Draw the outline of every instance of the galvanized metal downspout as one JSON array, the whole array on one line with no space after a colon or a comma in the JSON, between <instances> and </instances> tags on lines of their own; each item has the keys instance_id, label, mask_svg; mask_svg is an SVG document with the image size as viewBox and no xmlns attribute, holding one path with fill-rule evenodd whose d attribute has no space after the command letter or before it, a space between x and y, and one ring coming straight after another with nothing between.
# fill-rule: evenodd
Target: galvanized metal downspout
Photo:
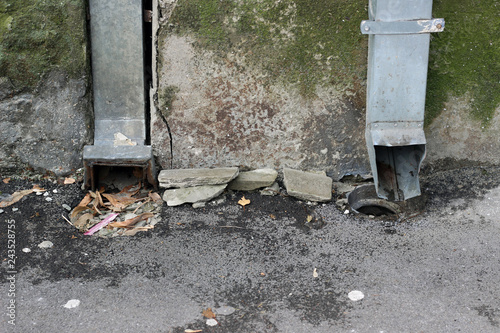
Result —
<instances>
[{"instance_id":1,"label":"galvanized metal downspout","mask_svg":"<svg viewBox=\"0 0 500 333\"><path fill-rule=\"evenodd\" d=\"M369 20L361 22L361 32L369 35L366 128L365 134L372 171L378 196L387 200L400 201L406 200L421 194L418 175L426 150L426 141L423 126L430 37L429 33L444 31L444 19L432 19L432 0L369 0Z\"/></svg>"},{"instance_id":2,"label":"galvanized metal downspout","mask_svg":"<svg viewBox=\"0 0 500 333\"><path fill-rule=\"evenodd\" d=\"M142 1L130 0L89 0L92 53L92 69L94 93L94 108L95 120L94 145L84 147L83 157L85 170L85 187L95 187L95 166L101 165L142 167L145 180L156 186L153 156L151 146L146 144L145 73L144 69L143 22L143 14ZM130 139L129 144L122 142L117 144L115 136L118 132Z\"/></svg>"}]
</instances>

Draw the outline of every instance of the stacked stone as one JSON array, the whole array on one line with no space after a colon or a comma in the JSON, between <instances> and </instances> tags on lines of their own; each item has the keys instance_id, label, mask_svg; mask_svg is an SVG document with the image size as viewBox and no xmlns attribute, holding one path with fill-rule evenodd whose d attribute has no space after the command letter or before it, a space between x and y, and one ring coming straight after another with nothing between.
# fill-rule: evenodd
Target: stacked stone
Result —
<instances>
[{"instance_id":1,"label":"stacked stone","mask_svg":"<svg viewBox=\"0 0 500 333\"><path fill-rule=\"evenodd\" d=\"M269 169L259 169L240 173L238 167L230 168L198 169L177 169L161 171L158 177L160 187L166 189L163 195L163 200L170 206L176 206L186 203L192 203L194 207L199 207L222 194L227 189L237 191L251 191L262 189L261 195L274 195L279 193L279 185L275 182L278 175L277 170ZM330 201L332 197L332 179L323 172L307 172L284 168L283 173L284 184L288 194L302 200L320 202Z\"/></svg>"}]
</instances>

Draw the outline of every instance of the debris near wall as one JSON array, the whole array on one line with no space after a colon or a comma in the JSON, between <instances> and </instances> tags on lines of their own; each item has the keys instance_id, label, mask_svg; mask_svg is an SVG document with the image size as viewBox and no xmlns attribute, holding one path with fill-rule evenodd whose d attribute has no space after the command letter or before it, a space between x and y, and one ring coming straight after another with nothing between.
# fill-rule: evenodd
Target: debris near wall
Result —
<instances>
[{"instance_id":1,"label":"debris near wall","mask_svg":"<svg viewBox=\"0 0 500 333\"><path fill-rule=\"evenodd\" d=\"M106 193L103 188L94 192L90 190L78 205L71 211L69 223L87 235L93 235L95 232L100 237L133 236L138 232L151 230L161 219L160 214L162 205L162 201L158 193L146 190L140 183L130 185L124 188L119 193Z\"/></svg>"}]
</instances>

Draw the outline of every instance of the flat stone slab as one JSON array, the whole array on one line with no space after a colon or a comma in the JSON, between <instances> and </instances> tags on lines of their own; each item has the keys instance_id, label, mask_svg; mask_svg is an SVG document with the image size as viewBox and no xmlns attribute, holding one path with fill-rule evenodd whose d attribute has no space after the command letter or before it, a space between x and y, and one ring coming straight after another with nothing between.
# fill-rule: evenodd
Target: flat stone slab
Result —
<instances>
[{"instance_id":1,"label":"flat stone slab","mask_svg":"<svg viewBox=\"0 0 500 333\"><path fill-rule=\"evenodd\" d=\"M271 186L275 181L278 174L276 170L270 169L258 169L252 171L240 172L238 176L232 181L229 183L228 188L232 190L245 191L249 191L265 187Z\"/></svg>"},{"instance_id":2,"label":"flat stone slab","mask_svg":"<svg viewBox=\"0 0 500 333\"><path fill-rule=\"evenodd\" d=\"M333 180L325 175L324 173L307 172L285 168L283 169L284 183L288 194L302 200L321 202L331 201L332 196L332 186Z\"/></svg>"},{"instance_id":3,"label":"flat stone slab","mask_svg":"<svg viewBox=\"0 0 500 333\"><path fill-rule=\"evenodd\" d=\"M222 185L208 185L174 189L166 190L163 195L163 199L167 204L169 206L177 206L186 203L190 203L205 202L210 200L220 195L224 191L228 184L224 184Z\"/></svg>"},{"instance_id":4,"label":"flat stone slab","mask_svg":"<svg viewBox=\"0 0 500 333\"><path fill-rule=\"evenodd\" d=\"M212 185L217 185L226 184L238 176L240 170L236 167L230 167L232 168L196 169L180 169L162 170L159 175L158 179L161 188L182 188L195 186Z\"/></svg>"}]
</instances>

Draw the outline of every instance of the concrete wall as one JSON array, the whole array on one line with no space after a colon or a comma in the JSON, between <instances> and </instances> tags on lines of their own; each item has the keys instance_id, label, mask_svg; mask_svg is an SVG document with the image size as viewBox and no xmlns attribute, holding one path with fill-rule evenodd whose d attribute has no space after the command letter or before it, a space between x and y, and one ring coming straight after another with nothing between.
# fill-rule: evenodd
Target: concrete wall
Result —
<instances>
[{"instance_id":1,"label":"concrete wall","mask_svg":"<svg viewBox=\"0 0 500 333\"><path fill-rule=\"evenodd\" d=\"M53 1L31 0L7 0L0 3L0 172L13 172L28 168L40 172L50 172L60 175L67 174L82 166L82 146L91 140L92 132L92 111L89 90L89 76L87 46L85 0L63 0Z\"/></svg>"},{"instance_id":2,"label":"concrete wall","mask_svg":"<svg viewBox=\"0 0 500 333\"><path fill-rule=\"evenodd\" d=\"M151 117L152 142L157 162L164 168L232 166L313 169L326 171L336 179L348 174L370 173L364 139L364 128L367 37L359 33L360 21L368 18L367 0L264 0L254 1L232 0L154 0L157 21L155 37L158 61L154 72L156 96ZM16 170L27 167L63 175L81 166L82 145L92 143L92 115L85 0L13 0L0 3L0 170ZM500 163L499 118L500 106L500 54L498 1L435 0L433 16L446 18L445 32L433 35L431 42L426 118L426 132L428 143L427 165L443 165L441 161Z\"/></svg>"},{"instance_id":3,"label":"concrete wall","mask_svg":"<svg viewBox=\"0 0 500 333\"><path fill-rule=\"evenodd\" d=\"M252 168L285 166L302 169L323 169L336 179L349 174L367 174L369 170L364 138L365 87L367 40L359 31L360 21L368 18L367 0L347 1L264 0L252 2L236 0L159 0L160 24L158 35L158 111L153 118L153 146L162 167L201 167L238 165ZM428 148L427 164L448 159L498 163L500 154L499 129L500 78L498 1L435 0L433 17L445 17L446 31L432 37L426 117ZM170 155L170 135L173 149Z\"/></svg>"}]
</instances>

